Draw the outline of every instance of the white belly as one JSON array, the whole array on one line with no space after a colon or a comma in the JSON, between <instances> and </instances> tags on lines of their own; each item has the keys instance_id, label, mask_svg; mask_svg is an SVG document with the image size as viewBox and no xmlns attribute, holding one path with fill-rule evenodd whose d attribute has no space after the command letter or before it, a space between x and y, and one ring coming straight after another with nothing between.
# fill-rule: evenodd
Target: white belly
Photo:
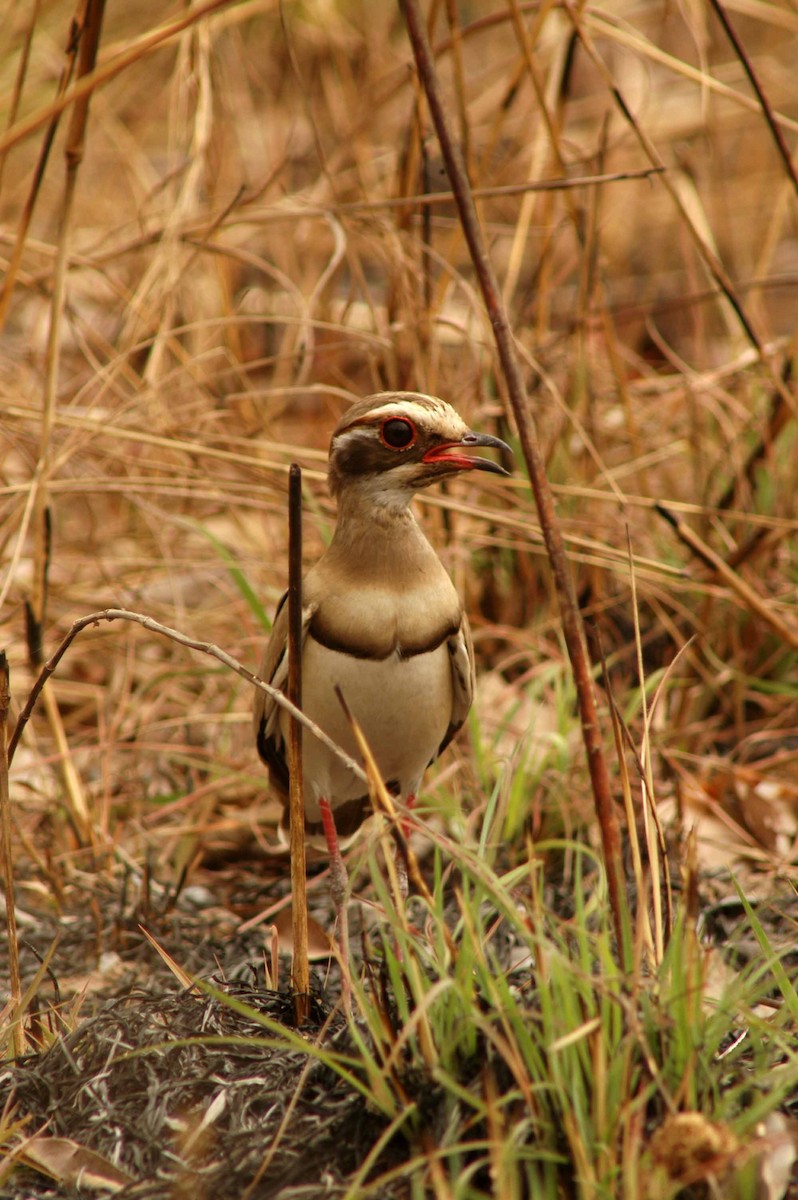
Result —
<instances>
[{"instance_id":1,"label":"white belly","mask_svg":"<svg viewBox=\"0 0 798 1200\"><path fill-rule=\"evenodd\" d=\"M360 761L354 739L333 688L338 685L364 733L385 781L397 780L404 797L416 788L426 767L437 752L450 723L452 708L452 683L448 649L445 642L432 652L401 660L394 656L382 661L357 659L322 646L308 635L303 653L302 670L303 711L356 760ZM303 733L303 764L308 820L319 820L317 798L326 796L332 805L364 795L366 786L328 750L305 729ZM284 737L287 733L287 714L280 713Z\"/></svg>"}]
</instances>

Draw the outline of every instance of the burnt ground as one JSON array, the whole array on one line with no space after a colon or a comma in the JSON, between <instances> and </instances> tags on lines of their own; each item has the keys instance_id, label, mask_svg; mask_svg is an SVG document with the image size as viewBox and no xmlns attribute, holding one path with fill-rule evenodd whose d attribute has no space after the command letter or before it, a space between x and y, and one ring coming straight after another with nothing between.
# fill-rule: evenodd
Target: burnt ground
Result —
<instances>
[{"instance_id":1,"label":"burnt ground","mask_svg":"<svg viewBox=\"0 0 798 1200\"><path fill-rule=\"evenodd\" d=\"M43 1048L1 1071L0 1093L12 1099L27 1133L69 1139L115 1165L131 1181L119 1194L132 1197L197 1194L215 1198L317 1195L321 1178L333 1193L361 1163L385 1124L360 1092L302 1050L268 1045L268 1033L254 1016L261 1013L289 1029L295 1026L294 998L288 986L270 988L263 928L240 931L240 915L269 900L255 878L226 893L239 914L221 905L197 904L212 897L208 889L192 887L174 903L161 893L158 905L129 903L129 885L103 896L74 889L69 907L59 914L25 915L21 950L24 980L29 983L55 943L40 990L38 1032ZM324 974L314 971L309 1016L297 1036L335 1050L348 1049L348 1031L337 1001L337 988L325 964ZM35 1198L81 1196L87 1192L22 1166L5 1183L2 1196ZM143 924L164 952L200 983L200 988L185 988L139 927ZM70 992L86 991L78 1011L67 987ZM104 1173L103 1164L87 1161L88 1167Z\"/></svg>"},{"instance_id":2,"label":"burnt ground","mask_svg":"<svg viewBox=\"0 0 798 1200\"><path fill-rule=\"evenodd\" d=\"M0 1093L30 1137L45 1131L49 1139L67 1139L81 1150L70 1166L50 1163L50 1175L23 1164L1 1183L0 1194L13 1200L82 1197L112 1183L117 1194L137 1200L184 1196L259 1200L344 1194L389 1122L358 1088L299 1046L276 1045L257 1017L262 1014L309 1042L341 1054L353 1049L351 1035L337 1003L337 968L316 970L308 1022L296 1030L293 998L288 987L270 988L263 927L242 928L242 917L264 906L285 883L264 888L255 871L234 880L218 877L220 904L207 887L192 887L176 899L162 890L142 908L141 888L132 900L129 879L104 895L75 885L61 913L25 914L22 950L25 983L30 982L55 943L38 996L40 1050L0 1071ZM726 948L726 959L735 970L758 953L740 902L716 882L706 881L702 922L707 940ZM759 903L757 912L774 944L795 945L798 899ZM365 1173L370 1178L400 1165L415 1151L400 1134L388 1139ZM183 987L165 960L140 931L144 924L163 951L210 990ZM427 1080L408 1081L408 1091L423 1099L434 1134L435 1094ZM387 1199L408 1195L408 1182L400 1173L379 1191ZM478 1080L483 1063L473 1063L473 1079L464 1063L463 1086ZM551 888L550 902L566 911L570 899ZM61 1145L33 1139L33 1156L40 1149ZM788 1196L798 1196L796 1172Z\"/></svg>"}]
</instances>

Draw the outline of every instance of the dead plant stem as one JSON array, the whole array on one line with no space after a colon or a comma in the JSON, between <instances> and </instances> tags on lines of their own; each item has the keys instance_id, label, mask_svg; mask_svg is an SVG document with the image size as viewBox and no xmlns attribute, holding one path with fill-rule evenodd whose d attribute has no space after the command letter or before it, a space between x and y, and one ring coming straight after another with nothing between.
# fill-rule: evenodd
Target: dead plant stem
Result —
<instances>
[{"instance_id":1,"label":"dead plant stem","mask_svg":"<svg viewBox=\"0 0 798 1200\"><path fill-rule=\"evenodd\" d=\"M786 140L754 68L753 64L724 7L719 0L709 0L711 7L718 18L740 62L761 107L762 112L795 193L798 197L798 177Z\"/></svg>"},{"instance_id":2,"label":"dead plant stem","mask_svg":"<svg viewBox=\"0 0 798 1200\"><path fill-rule=\"evenodd\" d=\"M0 293L0 330L4 326L8 305L21 260L26 237L60 115L52 117L33 175L33 179L21 215L16 239ZM34 0L19 62L6 128L11 130L16 120L30 57L31 44L38 17L41 0ZM67 49L67 60L58 85L58 95L63 94L71 78L75 54L69 55L70 45ZM0 192L8 154L8 150L0 153Z\"/></svg>"},{"instance_id":3,"label":"dead plant stem","mask_svg":"<svg viewBox=\"0 0 798 1200\"><path fill-rule=\"evenodd\" d=\"M52 467L52 436L58 395L61 342L72 211L80 166L83 159L90 92L73 107L65 151L66 175L60 221L60 233L54 272L46 355L44 400L41 427L39 458L33 486L35 490L32 515L34 540L33 583L29 612L29 639L32 662L36 666L41 665L43 629L46 617L47 580L50 558L51 524L49 506L49 478ZM72 763L59 709L54 696L46 695L45 702L52 732L58 746L68 807L81 840L91 840L91 826L88 807L79 776ZM78 45L77 68L79 78L90 74L94 67L99 46L105 0L80 0L73 24Z\"/></svg>"},{"instance_id":4,"label":"dead plant stem","mask_svg":"<svg viewBox=\"0 0 798 1200\"><path fill-rule=\"evenodd\" d=\"M306 1022L309 1012L310 982L309 976L305 833L302 746L302 725L292 717L289 729L289 791L290 853L292 896L293 981L296 1025L300 1027ZM292 463L289 472L288 513L289 517L288 629L288 697L299 710L302 703L302 524L302 474L298 464Z\"/></svg>"},{"instance_id":5,"label":"dead plant stem","mask_svg":"<svg viewBox=\"0 0 798 1200\"><path fill-rule=\"evenodd\" d=\"M22 996L15 908L13 863L11 849L11 837L12 827L8 781L7 727L10 702L10 682L8 662L5 651L0 651L0 839L2 843L2 865L5 900L8 952L10 1000L12 1008L11 1024L14 1053L17 1058L25 1053L25 1039L22 1021Z\"/></svg>"},{"instance_id":6,"label":"dead plant stem","mask_svg":"<svg viewBox=\"0 0 798 1200\"><path fill-rule=\"evenodd\" d=\"M610 779L603 748L589 661L563 540L540 450L511 329L501 298L498 281L486 249L462 155L452 135L430 44L417 0L400 0L419 75L424 87L465 236L493 332L510 403L516 421L558 597L564 637L574 675L582 730L595 805L602 840L608 888L619 952L623 954L624 924L623 880L619 824L611 793Z\"/></svg>"}]
</instances>

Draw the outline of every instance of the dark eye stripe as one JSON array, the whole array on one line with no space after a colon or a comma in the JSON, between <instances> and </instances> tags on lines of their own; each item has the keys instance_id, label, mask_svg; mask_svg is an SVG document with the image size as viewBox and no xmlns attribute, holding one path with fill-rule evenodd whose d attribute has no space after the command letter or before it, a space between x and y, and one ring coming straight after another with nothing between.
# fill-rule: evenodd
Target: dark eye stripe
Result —
<instances>
[{"instance_id":1,"label":"dark eye stripe","mask_svg":"<svg viewBox=\"0 0 798 1200\"><path fill-rule=\"evenodd\" d=\"M395 417L386 419L380 427L380 434L383 444L392 449L401 450L409 448L416 440L416 431L414 425L409 419Z\"/></svg>"}]
</instances>

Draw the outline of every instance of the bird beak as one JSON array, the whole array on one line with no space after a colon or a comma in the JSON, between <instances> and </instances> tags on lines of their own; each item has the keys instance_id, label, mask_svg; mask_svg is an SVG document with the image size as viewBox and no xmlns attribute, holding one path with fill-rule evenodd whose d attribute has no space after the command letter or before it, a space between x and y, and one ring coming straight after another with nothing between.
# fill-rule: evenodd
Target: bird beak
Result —
<instances>
[{"instance_id":1,"label":"bird beak","mask_svg":"<svg viewBox=\"0 0 798 1200\"><path fill-rule=\"evenodd\" d=\"M468 431L460 441L443 443L433 447L424 454L422 461L426 463L438 463L452 466L457 470L480 470L505 476L511 473L495 461L477 456L472 456L462 452L475 447L488 447L502 450L512 457L513 451L504 441L495 436Z\"/></svg>"}]
</instances>

